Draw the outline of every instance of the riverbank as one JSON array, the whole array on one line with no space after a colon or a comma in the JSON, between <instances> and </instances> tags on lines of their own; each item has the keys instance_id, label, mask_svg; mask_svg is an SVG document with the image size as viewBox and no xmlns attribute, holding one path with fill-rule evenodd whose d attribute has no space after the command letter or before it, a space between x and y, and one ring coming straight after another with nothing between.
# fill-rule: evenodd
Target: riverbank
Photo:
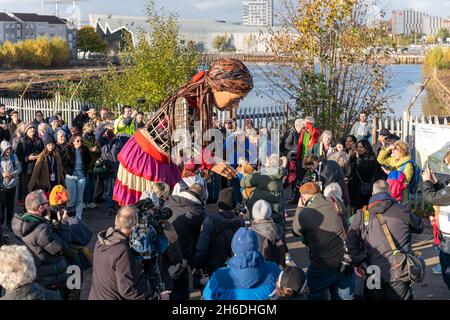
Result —
<instances>
[{"instance_id":1,"label":"riverbank","mask_svg":"<svg viewBox=\"0 0 450 320\"><path fill-rule=\"evenodd\" d=\"M424 69L424 74L425 78L430 77L429 83L427 87L428 91L428 95L423 107L425 115L433 115L446 116L450 115L450 69L446 69L440 70L435 69L431 71L427 69Z\"/></svg>"}]
</instances>

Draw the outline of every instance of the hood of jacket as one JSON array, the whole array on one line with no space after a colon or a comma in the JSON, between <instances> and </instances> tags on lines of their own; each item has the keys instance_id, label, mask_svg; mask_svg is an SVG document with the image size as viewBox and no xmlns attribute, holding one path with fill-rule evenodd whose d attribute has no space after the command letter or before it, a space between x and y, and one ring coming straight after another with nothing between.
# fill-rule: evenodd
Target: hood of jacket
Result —
<instances>
[{"instance_id":1,"label":"hood of jacket","mask_svg":"<svg viewBox=\"0 0 450 320\"><path fill-rule=\"evenodd\" d=\"M199 199L191 193L187 191L182 191L178 196L174 196L173 199L176 202L180 203L187 202L185 203L191 205L193 204L202 205L202 203L200 199Z\"/></svg>"},{"instance_id":2,"label":"hood of jacket","mask_svg":"<svg viewBox=\"0 0 450 320\"><path fill-rule=\"evenodd\" d=\"M252 288L262 280L265 275L265 261L261 253L257 251L248 251L236 255L231 258L228 262L228 266L230 267L230 272L234 280L238 282L243 288Z\"/></svg>"},{"instance_id":3,"label":"hood of jacket","mask_svg":"<svg viewBox=\"0 0 450 320\"><path fill-rule=\"evenodd\" d=\"M119 231L111 227L99 233L97 237L100 244L102 248L102 250L106 250L111 246L121 243L128 244L129 240L129 238L127 237Z\"/></svg>"},{"instance_id":4,"label":"hood of jacket","mask_svg":"<svg viewBox=\"0 0 450 320\"><path fill-rule=\"evenodd\" d=\"M217 214L209 214L207 215L216 220L214 221L219 223L223 229L231 229L236 230L244 224L243 219L232 212L230 211L221 211Z\"/></svg>"},{"instance_id":5,"label":"hood of jacket","mask_svg":"<svg viewBox=\"0 0 450 320\"><path fill-rule=\"evenodd\" d=\"M35 230L38 225L43 224L51 224L46 218L35 215L30 214L26 213L20 216L16 214L12 223L12 227L14 234L22 238L27 236Z\"/></svg>"},{"instance_id":6,"label":"hood of jacket","mask_svg":"<svg viewBox=\"0 0 450 320\"><path fill-rule=\"evenodd\" d=\"M0 144L1 155L0 155L2 158L4 153L8 148L12 148L11 144L8 141L4 140L0 143Z\"/></svg>"},{"instance_id":7,"label":"hood of jacket","mask_svg":"<svg viewBox=\"0 0 450 320\"><path fill-rule=\"evenodd\" d=\"M284 171L282 167L265 167L261 169L261 174L264 175L264 174L267 175L274 180L278 180L283 178L284 175Z\"/></svg>"},{"instance_id":8,"label":"hood of jacket","mask_svg":"<svg viewBox=\"0 0 450 320\"><path fill-rule=\"evenodd\" d=\"M368 209L369 207L369 212L376 214L377 213L383 213L387 211L393 204L397 202L396 200L392 198L390 194L386 192L382 192L374 195L370 198Z\"/></svg>"},{"instance_id":9,"label":"hood of jacket","mask_svg":"<svg viewBox=\"0 0 450 320\"><path fill-rule=\"evenodd\" d=\"M265 238L266 238L272 242L275 242L277 238L277 231L275 223L271 220L262 220L258 221L254 221L251 227L251 229L255 231L258 234Z\"/></svg>"}]
</instances>

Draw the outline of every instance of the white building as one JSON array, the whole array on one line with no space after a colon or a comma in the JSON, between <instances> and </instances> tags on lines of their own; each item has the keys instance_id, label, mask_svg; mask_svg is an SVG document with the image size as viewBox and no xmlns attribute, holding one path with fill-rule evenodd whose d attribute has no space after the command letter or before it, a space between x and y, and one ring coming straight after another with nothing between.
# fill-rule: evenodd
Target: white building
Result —
<instances>
[{"instance_id":1,"label":"white building","mask_svg":"<svg viewBox=\"0 0 450 320\"><path fill-rule=\"evenodd\" d=\"M226 37L228 41L228 47L234 51L242 53L267 53L269 49L265 40L267 36L262 36L261 33L267 34L267 27L247 26L235 23L231 23L223 21L216 21L179 19L180 33L185 42L194 41L199 49L204 52L218 52L213 46L214 39L218 36ZM118 49L123 38L123 33L127 32L131 35L134 46L138 41L138 37L141 30L150 38L152 31L146 17L132 16L119 16L96 14L90 14L90 23L96 30L107 42L113 51Z\"/></svg>"},{"instance_id":2,"label":"white building","mask_svg":"<svg viewBox=\"0 0 450 320\"><path fill-rule=\"evenodd\" d=\"M248 0L243 2L243 24L251 26L273 26L273 0Z\"/></svg>"},{"instance_id":3,"label":"white building","mask_svg":"<svg viewBox=\"0 0 450 320\"><path fill-rule=\"evenodd\" d=\"M436 35L440 29L444 27L444 19L440 17L430 16L425 16L423 19L423 29L422 33L426 35Z\"/></svg>"},{"instance_id":4,"label":"white building","mask_svg":"<svg viewBox=\"0 0 450 320\"><path fill-rule=\"evenodd\" d=\"M399 10L392 10L392 30L393 34L400 35L410 35L414 33L423 33L423 18L428 15L425 13L416 11L412 9L403 9Z\"/></svg>"}]
</instances>

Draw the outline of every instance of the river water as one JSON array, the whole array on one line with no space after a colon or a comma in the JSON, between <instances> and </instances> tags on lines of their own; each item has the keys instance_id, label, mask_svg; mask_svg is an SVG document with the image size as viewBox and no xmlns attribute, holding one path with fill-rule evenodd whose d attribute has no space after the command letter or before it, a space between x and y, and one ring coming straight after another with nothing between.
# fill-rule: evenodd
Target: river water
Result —
<instances>
[{"instance_id":1,"label":"river water","mask_svg":"<svg viewBox=\"0 0 450 320\"><path fill-rule=\"evenodd\" d=\"M403 112L407 109L411 101L418 91L423 80L422 71L422 65L392 65L387 68L387 72L391 73L390 87L386 93L389 98L388 103L393 113L386 114L389 116L401 116ZM246 107L266 107L278 104L269 96L279 96L274 90L273 86L256 64L248 63L247 65L253 75L254 81L254 88L245 99L241 102L241 106ZM411 111L413 115L422 115L422 107L426 98L426 90L420 94Z\"/></svg>"}]
</instances>

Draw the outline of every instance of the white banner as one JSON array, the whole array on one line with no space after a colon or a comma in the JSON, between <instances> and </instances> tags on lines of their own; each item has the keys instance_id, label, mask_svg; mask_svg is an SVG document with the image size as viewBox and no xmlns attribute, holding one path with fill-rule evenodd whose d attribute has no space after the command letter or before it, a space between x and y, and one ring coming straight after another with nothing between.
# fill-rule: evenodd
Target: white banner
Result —
<instances>
[{"instance_id":1,"label":"white banner","mask_svg":"<svg viewBox=\"0 0 450 320\"><path fill-rule=\"evenodd\" d=\"M428 162L433 172L443 174L450 174L450 171L447 166L442 162L445 155L450 149L450 126L442 126L427 124L417 124L415 131L415 139L416 161L422 169L425 169Z\"/></svg>"}]
</instances>

